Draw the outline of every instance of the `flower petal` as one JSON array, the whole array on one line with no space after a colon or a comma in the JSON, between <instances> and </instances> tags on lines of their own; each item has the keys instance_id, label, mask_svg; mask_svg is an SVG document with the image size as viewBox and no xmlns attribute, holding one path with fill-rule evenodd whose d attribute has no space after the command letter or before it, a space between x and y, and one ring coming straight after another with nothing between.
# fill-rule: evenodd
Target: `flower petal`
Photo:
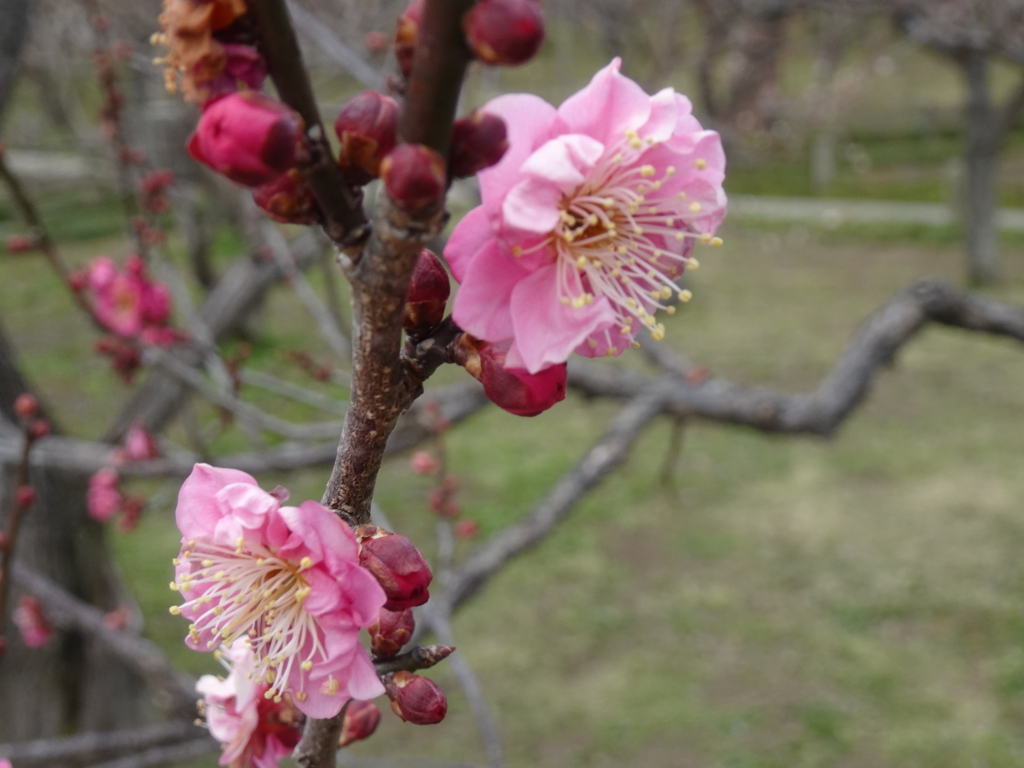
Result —
<instances>
[{"instance_id":1,"label":"flower petal","mask_svg":"<svg viewBox=\"0 0 1024 768\"><path fill-rule=\"evenodd\" d=\"M627 129L637 130L647 122L651 113L651 99L638 84L620 74L621 59L615 58L610 64L598 72L587 86L564 102L558 109L558 115L572 133L582 133L595 138L607 145L619 140Z\"/></svg>"},{"instance_id":2,"label":"flower petal","mask_svg":"<svg viewBox=\"0 0 1024 768\"><path fill-rule=\"evenodd\" d=\"M535 151L522 166L522 172L553 183L564 193L571 192L582 183L605 151L605 146L597 140L583 134L570 134L557 137L547 142ZM511 193L503 208L503 213L507 208Z\"/></svg>"},{"instance_id":3,"label":"flower petal","mask_svg":"<svg viewBox=\"0 0 1024 768\"><path fill-rule=\"evenodd\" d=\"M491 240L470 263L464 282L457 292L453 306L453 318L460 328L478 338L490 341L499 341L513 337L513 331L510 301L515 286L529 274L515 258L505 254L496 240Z\"/></svg>"},{"instance_id":4,"label":"flower petal","mask_svg":"<svg viewBox=\"0 0 1024 768\"><path fill-rule=\"evenodd\" d=\"M256 480L247 474L238 470L214 467L204 463L198 463L180 488L176 513L176 522L185 539L212 534L217 522L223 514L214 498L219 489L233 483L244 483L256 486Z\"/></svg>"},{"instance_id":5,"label":"flower petal","mask_svg":"<svg viewBox=\"0 0 1024 768\"><path fill-rule=\"evenodd\" d=\"M564 193L558 184L546 179L531 176L526 178L509 191L501 207L501 216L505 227L525 233L545 235L551 232L559 222L560 212L558 204Z\"/></svg>"},{"instance_id":6,"label":"flower petal","mask_svg":"<svg viewBox=\"0 0 1024 768\"><path fill-rule=\"evenodd\" d=\"M490 217L482 206L478 206L467 213L454 229L445 247L444 256L456 281L462 282L471 259L494 235Z\"/></svg>"},{"instance_id":7,"label":"flower petal","mask_svg":"<svg viewBox=\"0 0 1024 768\"><path fill-rule=\"evenodd\" d=\"M556 115L556 109L539 97L529 94L510 94L496 98L485 105L481 111L501 117L506 125L509 148L499 163L492 167L479 173L478 177L485 206L496 206L488 210L497 210L507 192L521 179L520 170L523 163L536 147L550 137L549 132Z\"/></svg>"}]
</instances>

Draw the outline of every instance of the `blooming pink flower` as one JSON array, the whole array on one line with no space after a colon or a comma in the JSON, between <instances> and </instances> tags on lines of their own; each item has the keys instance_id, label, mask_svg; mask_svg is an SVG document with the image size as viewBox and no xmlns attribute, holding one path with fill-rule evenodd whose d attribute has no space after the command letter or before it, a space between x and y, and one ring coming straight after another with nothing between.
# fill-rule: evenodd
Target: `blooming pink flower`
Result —
<instances>
[{"instance_id":1,"label":"blooming pink flower","mask_svg":"<svg viewBox=\"0 0 1024 768\"><path fill-rule=\"evenodd\" d=\"M144 262L136 255L127 258L125 271L119 271L111 259L104 256L94 259L86 269L84 287L92 294L94 309L99 320L112 332L123 338L134 338L151 328L160 328L168 322L171 309L171 297L166 285L150 280L146 273Z\"/></svg>"},{"instance_id":2,"label":"blooming pink flower","mask_svg":"<svg viewBox=\"0 0 1024 768\"><path fill-rule=\"evenodd\" d=\"M0 759L0 768L13 768L12 764L9 760L5 759Z\"/></svg>"},{"instance_id":3,"label":"blooming pink flower","mask_svg":"<svg viewBox=\"0 0 1024 768\"><path fill-rule=\"evenodd\" d=\"M12 617L20 632L26 647L33 649L41 647L47 643L54 635L54 630L43 614L42 607L38 599L27 595L21 597Z\"/></svg>"},{"instance_id":4,"label":"blooming pink flower","mask_svg":"<svg viewBox=\"0 0 1024 768\"><path fill-rule=\"evenodd\" d=\"M359 630L374 623L387 597L372 575L359 566L359 550L352 532L336 515L312 500L295 507L282 507L278 497L260 489L255 480L244 472L198 464L180 489L176 517L184 540L172 588L181 591L186 602L170 609L192 620L186 643L195 650L211 650L238 642L250 646L255 656L255 677L268 683L267 695L278 703L286 693L292 696L296 707L310 717L325 718L337 714L348 699L372 699L384 691L366 650L359 643Z\"/></svg>"},{"instance_id":5,"label":"blooming pink flower","mask_svg":"<svg viewBox=\"0 0 1024 768\"><path fill-rule=\"evenodd\" d=\"M471 335L490 342L513 341L506 365L534 373L563 362L574 352L585 356L618 355L631 343L641 324L649 326L657 339L665 333L653 315L679 290L675 283L689 262L696 242L709 242L725 214L724 157L718 134L704 130L692 115L690 101L668 88L650 97L638 85L619 73L621 62L617 58L557 109L534 95L516 94L499 97L482 109L505 120L511 148L497 165L479 174L483 204L466 215L450 238L445 254L460 289L452 310L455 321Z\"/></svg>"},{"instance_id":6,"label":"blooming pink flower","mask_svg":"<svg viewBox=\"0 0 1024 768\"><path fill-rule=\"evenodd\" d=\"M277 768L279 760L291 753L300 738L301 715L290 702L266 697L268 686L255 677L257 666L254 656L246 643L238 643L225 654L231 662L222 659L231 672L225 680L208 674L201 677L196 686L198 692L204 696L202 705L211 735L224 745L219 764L238 768Z\"/></svg>"},{"instance_id":7,"label":"blooming pink flower","mask_svg":"<svg viewBox=\"0 0 1024 768\"><path fill-rule=\"evenodd\" d=\"M119 474L111 468L104 468L95 473L90 479L87 492L87 506L90 517L99 522L106 522L120 509L123 499L119 489Z\"/></svg>"}]
</instances>

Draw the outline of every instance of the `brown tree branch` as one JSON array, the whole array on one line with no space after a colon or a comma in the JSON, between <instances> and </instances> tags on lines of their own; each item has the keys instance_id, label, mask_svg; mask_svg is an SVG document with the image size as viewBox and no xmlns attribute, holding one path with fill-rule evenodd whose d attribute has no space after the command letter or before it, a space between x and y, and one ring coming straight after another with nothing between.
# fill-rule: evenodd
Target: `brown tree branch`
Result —
<instances>
[{"instance_id":1,"label":"brown tree branch","mask_svg":"<svg viewBox=\"0 0 1024 768\"><path fill-rule=\"evenodd\" d=\"M412 650L390 659L375 661L374 666L379 676L400 671L408 671L412 672L431 668L450 656L456 649L453 645L439 645L415 646Z\"/></svg>"}]
</instances>

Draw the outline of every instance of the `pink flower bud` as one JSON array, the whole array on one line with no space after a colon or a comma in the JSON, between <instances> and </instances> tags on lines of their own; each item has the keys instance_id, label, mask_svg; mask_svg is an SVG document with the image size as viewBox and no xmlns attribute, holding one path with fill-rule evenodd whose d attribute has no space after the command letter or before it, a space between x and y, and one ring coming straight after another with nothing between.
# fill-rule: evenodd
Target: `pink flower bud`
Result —
<instances>
[{"instance_id":1,"label":"pink flower bud","mask_svg":"<svg viewBox=\"0 0 1024 768\"><path fill-rule=\"evenodd\" d=\"M131 616L131 608L127 606L122 606L117 609L104 614L103 621L108 628L119 631L125 629Z\"/></svg>"},{"instance_id":2,"label":"pink flower bud","mask_svg":"<svg viewBox=\"0 0 1024 768\"><path fill-rule=\"evenodd\" d=\"M485 393L491 401L508 412L522 416L536 416L565 399L567 377L567 367L565 363L554 365L532 374L524 369L504 368L507 349L501 349L496 345L474 339L467 334L463 339L460 354L466 361L460 361L466 370L483 384Z\"/></svg>"},{"instance_id":3,"label":"pink flower bud","mask_svg":"<svg viewBox=\"0 0 1024 768\"><path fill-rule=\"evenodd\" d=\"M45 645L54 635L53 628L43 615L42 607L38 599L27 595L21 597L12 617L22 635L23 641L28 648L34 649Z\"/></svg>"},{"instance_id":4,"label":"pink flower bud","mask_svg":"<svg viewBox=\"0 0 1024 768\"><path fill-rule=\"evenodd\" d=\"M454 123L450 156L450 167L453 178L469 177L499 162L509 147L505 122L499 116L475 110L466 117L458 120Z\"/></svg>"},{"instance_id":5,"label":"pink flower bud","mask_svg":"<svg viewBox=\"0 0 1024 768\"><path fill-rule=\"evenodd\" d=\"M381 163L386 155L394 149L396 142L399 107L394 99L375 91L366 91L352 98L342 109L335 122L335 131L341 144L339 161L350 173L358 183L366 183L379 175Z\"/></svg>"},{"instance_id":6,"label":"pink flower bud","mask_svg":"<svg viewBox=\"0 0 1024 768\"><path fill-rule=\"evenodd\" d=\"M154 437L145 428L141 423L134 423L129 429L125 438L124 449L124 459L128 461L144 461L159 458L161 453Z\"/></svg>"},{"instance_id":7,"label":"pink flower bud","mask_svg":"<svg viewBox=\"0 0 1024 768\"><path fill-rule=\"evenodd\" d=\"M372 653L377 658L391 658L398 654L402 647L409 642L415 629L415 620L411 609L405 609L398 611L392 611L385 608L381 610L378 621L369 628Z\"/></svg>"},{"instance_id":8,"label":"pink flower bud","mask_svg":"<svg viewBox=\"0 0 1024 768\"><path fill-rule=\"evenodd\" d=\"M385 157L380 167L380 174L389 197L398 207L407 212L414 212L439 203L443 199L446 183L446 169L444 161L436 151L423 145L404 144L397 147Z\"/></svg>"},{"instance_id":9,"label":"pink flower bud","mask_svg":"<svg viewBox=\"0 0 1024 768\"><path fill-rule=\"evenodd\" d=\"M46 419L38 418L31 423L29 429L29 433L32 439L38 440L48 436L51 432L51 425Z\"/></svg>"},{"instance_id":10,"label":"pink flower bud","mask_svg":"<svg viewBox=\"0 0 1024 768\"><path fill-rule=\"evenodd\" d=\"M539 3L534 0L479 0L463 18L463 30L476 57L485 63L493 65L516 65L523 64L534 56L544 40L544 20Z\"/></svg>"},{"instance_id":11,"label":"pink flower bud","mask_svg":"<svg viewBox=\"0 0 1024 768\"><path fill-rule=\"evenodd\" d=\"M415 265L407 295L403 327L411 337L425 336L443 320L447 301L450 294L450 283L448 274L441 260L428 249L423 249L420 254Z\"/></svg>"},{"instance_id":12,"label":"pink flower bud","mask_svg":"<svg viewBox=\"0 0 1024 768\"><path fill-rule=\"evenodd\" d=\"M455 527L454 532L456 538L463 539L470 539L475 537L479 532L479 524L475 521L470 519L466 519L458 522Z\"/></svg>"},{"instance_id":13,"label":"pink flower bud","mask_svg":"<svg viewBox=\"0 0 1024 768\"><path fill-rule=\"evenodd\" d=\"M440 465L436 457L428 451L418 451L413 454L410 461L410 465L413 472L418 475L430 475L435 473L439 470Z\"/></svg>"},{"instance_id":14,"label":"pink flower bud","mask_svg":"<svg viewBox=\"0 0 1024 768\"><path fill-rule=\"evenodd\" d=\"M188 151L196 159L235 182L252 187L270 182L294 165L296 154L303 135L304 125L300 116L282 103L257 92L232 93L208 104L188 145Z\"/></svg>"},{"instance_id":15,"label":"pink flower bud","mask_svg":"<svg viewBox=\"0 0 1024 768\"><path fill-rule=\"evenodd\" d=\"M20 234L15 234L7 237L5 244L6 250L13 254L21 254L28 253L36 249L37 245L37 241L32 236Z\"/></svg>"},{"instance_id":16,"label":"pink flower bud","mask_svg":"<svg viewBox=\"0 0 1024 768\"><path fill-rule=\"evenodd\" d=\"M37 492L30 486L23 485L16 488L15 499L15 504L18 509L23 510L27 509L33 505L37 498Z\"/></svg>"},{"instance_id":17,"label":"pink flower bud","mask_svg":"<svg viewBox=\"0 0 1024 768\"><path fill-rule=\"evenodd\" d=\"M385 691L391 702L391 707L395 714L405 721L420 725L436 724L443 720L447 711L447 702L444 693L438 685L428 678L405 671L387 674L383 679Z\"/></svg>"},{"instance_id":18,"label":"pink flower bud","mask_svg":"<svg viewBox=\"0 0 1024 768\"><path fill-rule=\"evenodd\" d=\"M342 731L338 746L342 748L356 741L366 739L374 733L381 719L380 709L371 701L364 701L354 700L349 703L344 715Z\"/></svg>"},{"instance_id":19,"label":"pink flower bud","mask_svg":"<svg viewBox=\"0 0 1024 768\"><path fill-rule=\"evenodd\" d=\"M373 574L383 588L388 601L384 607L389 610L396 611L424 604L430 599L428 589L432 576L432 572L419 550L406 537L394 534L372 525L365 525L357 528L355 534L360 546L359 563Z\"/></svg>"},{"instance_id":20,"label":"pink flower bud","mask_svg":"<svg viewBox=\"0 0 1024 768\"><path fill-rule=\"evenodd\" d=\"M134 530L138 523L139 519L147 504L147 500L143 497L135 496L130 496L123 499L120 508L123 513L118 525L119 530L124 533L128 533Z\"/></svg>"},{"instance_id":21,"label":"pink flower bud","mask_svg":"<svg viewBox=\"0 0 1024 768\"><path fill-rule=\"evenodd\" d=\"M87 492L87 506L90 517L99 522L106 522L121 508L123 501L119 488L119 475L114 469L104 468L95 473L90 479Z\"/></svg>"},{"instance_id":22,"label":"pink flower bud","mask_svg":"<svg viewBox=\"0 0 1024 768\"><path fill-rule=\"evenodd\" d=\"M37 416L39 412L39 404L37 398L30 393L25 392L19 395L16 399L14 405L14 411L21 419L31 419Z\"/></svg>"},{"instance_id":23,"label":"pink flower bud","mask_svg":"<svg viewBox=\"0 0 1024 768\"><path fill-rule=\"evenodd\" d=\"M275 220L284 223L311 225L317 223L320 218L320 212L311 188L298 171L291 169L274 180L253 190L253 199L259 208Z\"/></svg>"},{"instance_id":24,"label":"pink flower bud","mask_svg":"<svg viewBox=\"0 0 1024 768\"><path fill-rule=\"evenodd\" d=\"M425 0L414 0L398 18L395 39L394 51L400 71L407 78L411 73L413 63L415 44L422 18Z\"/></svg>"}]
</instances>

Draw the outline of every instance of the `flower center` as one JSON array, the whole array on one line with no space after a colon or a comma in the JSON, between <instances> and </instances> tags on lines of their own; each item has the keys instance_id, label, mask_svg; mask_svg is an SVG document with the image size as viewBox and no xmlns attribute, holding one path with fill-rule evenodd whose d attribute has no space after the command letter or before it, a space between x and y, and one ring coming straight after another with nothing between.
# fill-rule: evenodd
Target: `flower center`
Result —
<instances>
[{"instance_id":1,"label":"flower center","mask_svg":"<svg viewBox=\"0 0 1024 768\"><path fill-rule=\"evenodd\" d=\"M186 562L192 563L192 570L170 586L187 597L194 596L171 613L190 609L193 621L189 630L192 642L198 646L201 634L208 631L213 637L205 644L211 649L223 644L228 647L239 638L248 643L256 658L257 671L253 674L269 686L266 698L280 701L294 664L298 664L302 672L308 672L315 662L328 659L322 640L322 631L316 619L305 611L304 602L312 590L301 573L313 565L307 556L298 565L280 558L262 547L248 552L241 539L235 549L207 542L190 541L176 565ZM302 702L307 694L300 690L295 695Z\"/></svg>"}]
</instances>

